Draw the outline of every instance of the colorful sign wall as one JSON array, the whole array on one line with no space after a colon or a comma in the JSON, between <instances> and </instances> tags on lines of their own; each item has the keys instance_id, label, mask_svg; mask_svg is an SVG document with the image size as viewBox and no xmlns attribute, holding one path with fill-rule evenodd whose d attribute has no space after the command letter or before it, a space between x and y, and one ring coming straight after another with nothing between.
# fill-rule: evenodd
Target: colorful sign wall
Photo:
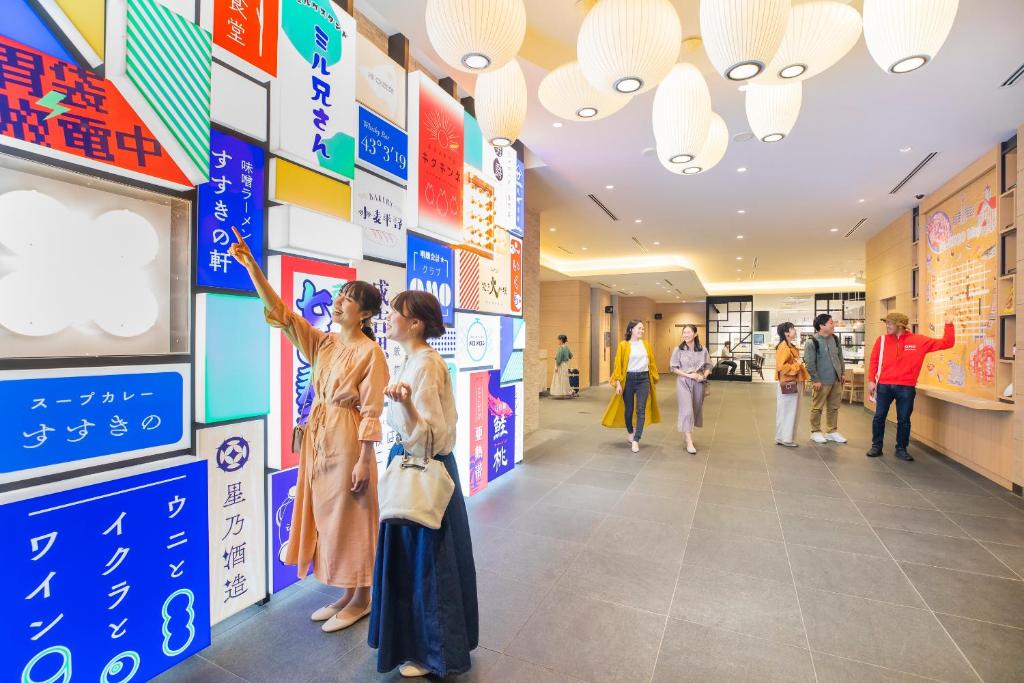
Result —
<instances>
[{"instance_id":1,"label":"colorful sign wall","mask_svg":"<svg viewBox=\"0 0 1024 683\"><path fill-rule=\"evenodd\" d=\"M269 439L268 466L274 469L284 469L298 464L298 454L292 452L292 433L295 425L306 424L315 394L312 384L312 368L308 359L278 330L272 328L270 332L271 354L274 363L271 388L271 417L269 423ZM356 279L356 271L349 267L288 256L274 256L269 259L269 279L286 304L312 326L324 332L332 332L334 325L331 315L333 301L344 284Z\"/></svg>"},{"instance_id":2,"label":"colorful sign wall","mask_svg":"<svg viewBox=\"0 0 1024 683\"><path fill-rule=\"evenodd\" d=\"M247 272L228 253L228 249L235 239L231 229L236 227L244 238L258 263L263 262L265 187L265 154L262 149L229 134L214 130L211 135L210 168L210 181L197 187L197 207L198 221L196 281L199 286L248 291L256 291Z\"/></svg>"},{"instance_id":3,"label":"colorful sign wall","mask_svg":"<svg viewBox=\"0 0 1024 683\"><path fill-rule=\"evenodd\" d=\"M407 236L407 289L428 292L437 297L440 303L445 324L450 325L454 323L454 265L452 248L409 232Z\"/></svg>"},{"instance_id":4,"label":"colorful sign wall","mask_svg":"<svg viewBox=\"0 0 1024 683\"><path fill-rule=\"evenodd\" d=\"M64 482L59 492L52 485L0 495L0 524L6 531L8 548L0 565L0 609L5 616L4 645L0 650L0 678L6 681L73 680L103 681L108 680L147 680L210 645L206 462L178 458L172 466L137 468Z\"/></svg>"},{"instance_id":5,"label":"colorful sign wall","mask_svg":"<svg viewBox=\"0 0 1024 683\"><path fill-rule=\"evenodd\" d=\"M998 196L997 173L993 169L932 209L925 218L922 245L925 305L920 331L931 336L942 336L945 321L955 316L959 321L956 344L953 348L928 355L922 370L920 383L993 400L997 398L996 376L998 362L997 281L998 273L997 252L998 224L996 219Z\"/></svg>"},{"instance_id":6,"label":"colorful sign wall","mask_svg":"<svg viewBox=\"0 0 1024 683\"><path fill-rule=\"evenodd\" d=\"M313 169L349 179L353 177L356 129L355 95L356 41L356 25L354 19L329 0L281 0L281 30L278 54L278 77L271 83L271 151Z\"/></svg>"},{"instance_id":7,"label":"colorful sign wall","mask_svg":"<svg viewBox=\"0 0 1024 683\"><path fill-rule=\"evenodd\" d=\"M265 462L264 421L256 420L199 429L196 435L197 455L208 463L208 487L210 564L211 626L266 597L264 511L264 472Z\"/></svg>"},{"instance_id":8,"label":"colorful sign wall","mask_svg":"<svg viewBox=\"0 0 1024 683\"><path fill-rule=\"evenodd\" d=\"M0 420L0 482L18 480L97 465L130 460L161 452L171 452L188 448L191 442L190 422L191 418L190 367L186 364L99 367L0 371L0 404L4 407Z\"/></svg>"}]
</instances>

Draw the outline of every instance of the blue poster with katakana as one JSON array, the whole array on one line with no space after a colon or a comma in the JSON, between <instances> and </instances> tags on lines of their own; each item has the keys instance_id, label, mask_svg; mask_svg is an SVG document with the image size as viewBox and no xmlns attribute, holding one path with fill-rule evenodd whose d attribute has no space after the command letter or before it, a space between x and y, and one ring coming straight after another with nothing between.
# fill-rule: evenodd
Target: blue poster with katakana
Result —
<instances>
[{"instance_id":1,"label":"blue poster with katakana","mask_svg":"<svg viewBox=\"0 0 1024 683\"><path fill-rule=\"evenodd\" d=\"M170 452L190 446L190 367L186 364L169 364L49 370L0 372L0 482L158 453Z\"/></svg>"},{"instance_id":2,"label":"blue poster with katakana","mask_svg":"<svg viewBox=\"0 0 1024 683\"><path fill-rule=\"evenodd\" d=\"M210 181L197 186L197 285L234 290L255 291L247 272L226 252L235 239L231 228L236 227L245 239L257 262L263 264L265 185L264 180L266 163L263 149L224 132L211 129Z\"/></svg>"},{"instance_id":3,"label":"blue poster with katakana","mask_svg":"<svg viewBox=\"0 0 1024 683\"><path fill-rule=\"evenodd\" d=\"M428 292L438 298L441 307L445 325L454 325L454 265L452 248L410 232L407 236L407 289Z\"/></svg>"},{"instance_id":4,"label":"blue poster with katakana","mask_svg":"<svg viewBox=\"0 0 1024 683\"><path fill-rule=\"evenodd\" d=\"M178 459L170 466L14 502L3 502L18 494L0 496L0 527L5 530L4 559L0 566L0 643L0 681L146 681L210 644L207 479L207 461Z\"/></svg>"}]
</instances>

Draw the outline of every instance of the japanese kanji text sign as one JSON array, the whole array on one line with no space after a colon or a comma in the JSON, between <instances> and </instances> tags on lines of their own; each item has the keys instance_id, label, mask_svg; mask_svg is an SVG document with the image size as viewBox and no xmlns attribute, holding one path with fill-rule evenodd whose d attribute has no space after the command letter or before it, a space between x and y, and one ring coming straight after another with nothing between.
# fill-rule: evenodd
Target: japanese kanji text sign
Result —
<instances>
[{"instance_id":1,"label":"japanese kanji text sign","mask_svg":"<svg viewBox=\"0 0 1024 683\"><path fill-rule=\"evenodd\" d=\"M501 387L501 370L494 370L489 373L488 418L488 442L489 464L488 480L492 481L512 470L515 464L515 435L515 407L516 401L514 385Z\"/></svg>"},{"instance_id":2,"label":"japanese kanji text sign","mask_svg":"<svg viewBox=\"0 0 1024 683\"><path fill-rule=\"evenodd\" d=\"M407 234L407 290L427 291L437 297L440 303L445 324L450 325L454 323L454 302L453 298L454 280L454 271L453 250L449 247L411 233Z\"/></svg>"},{"instance_id":3,"label":"japanese kanji text sign","mask_svg":"<svg viewBox=\"0 0 1024 683\"><path fill-rule=\"evenodd\" d=\"M365 171L357 170L354 185L353 221L363 228L363 255L398 263L404 263L406 259L405 189Z\"/></svg>"},{"instance_id":4,"label":"japanese kanji text sign","mask_svg":"<svg viewBox=\"0 0 1024 683\"><path fill-rule=\"evenodd\" d=\"M419 71L409 75L409 144L410 166L408 199L410 208L407 213L413 226L451 244L462 243L463 205L463 178L464 156L463 148L464 112L460 104Z\"/></svg>"},{"instance_id":5,"label":"japanese kanji text sign","mask_svg":"<svg viewBox=\"0 0 1024 683\"><path fill-rule=\"evenodd\" d=\"M206 486L206 463L180 457L160 466L153 464L0 495L0 523L6 534L4 560L0 567L0 608L4 616L3 643L0 653L0 681L146 681L210 645ZM56 486L77 486L51 493Z\"/></svg>"},{"instance_id":6,"label":"japanese kanji text sign","mask_svg":"<svg viewBox=\"0 0 1024 683\"><path fill-rule=\"evenodd\" d=\"M279 18L279 0L213 0L213 43L261 70L271 76L276 76L277 70L278 30Z\"/></svg>"}]
</instances>

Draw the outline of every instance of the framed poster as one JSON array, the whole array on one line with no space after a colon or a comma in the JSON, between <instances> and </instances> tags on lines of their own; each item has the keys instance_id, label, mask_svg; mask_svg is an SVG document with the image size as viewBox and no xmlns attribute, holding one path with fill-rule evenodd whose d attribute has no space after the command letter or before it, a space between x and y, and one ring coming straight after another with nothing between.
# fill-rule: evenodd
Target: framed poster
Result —
<instances>
[{"instance_id":1,"label":"framed poster","mask_svg":"<svg viewBox=\"0 0 1024 683\"><path fill-rule=\"evenodd\" d=\"M206 462L186 457L0 494L0 523L6 531L9 548L0 567L0 609L5 616L5 645L0 650L0 678L6 681L73 680L116 680L149 680L210 645Z\"/></svg>"},{"instance_id":2,"label":"framed poster","mask_svg":"<svg viewBox=\"0 0 1024 683\"><path fill-rule=\"evenodd\" d=\"M489 371L488 393L488 447L489 461L488 480L493 481L512 470L515 466L516 438L515 416L516 394L514 386L501 386L500 370Z\"/></svg>"},{"instance_id":3,"label":"framed poster","mask_svg":"<svg viewBox=\"0 0 1024 683\"><path fill-rule=\"evenodd\" d=\"M464 169L463 220L463 244L483 255L492 255L495 247L495 195L493 186L486 180L483 174L466 163Z\"/></svg>"},{"instance_id":4,"label":"framed poster","mask_svg":"<svg viewBox=\"0 0 1024 683\"><path fill-rule=\"evenodd\" d=\"M506 314L510 312L512 300L511 285L511 262L509 234L505 230L497 229L495 239L495 249L493 258L484 258L480 260L480 299L479 310L499 314Z\"/></svg>"},{"instance_id":5,"label":"framed poster","mask_svg":"<svg viewBox=\"0 0 1024 683\"><path fill-rule=\"evenodd\" d=\"M500 316L490 315L481 315L458 312L456 316L456 330L457 338L456 363L461 370L476 369L497 369L500 365Z\"/></svg>"},{"instance_id":6,"label":"framed poster","mask_svg":"<svg viewBox=\"0 0 1024 683\"><path fill-rule=\"evenodd\" d=\"M187 364L154 364L146 365L0 371L0 442L4 455L0 460L0 483L25 479L187 449L191 444L191 367Z\"/></svg>"},{"instance_id":7,"label":"framed poster","mask_svg":"<svg viewBox=\"0 0 1024 683\"><path fill-rule=\"evenodd\" d=\"M494 189L494 219L497 226L507 231L515 230L517 221L516 199L517 151L511 147L497 147L485 144L483 153L484 159L484 176Z\"/></svg>"},{"instance_id":8,"label":"framed poster","mask_svg":"<svg viewBox=\"0 0 1024 683\"><path fill-rule=\"evenodd\" d=\"M400 128L406 128L406 96L407 82L405 69L363 35L359 33L357 41L357 76L356 97L359 102L388 119Z\"/></svg>"},{"instance_id":9,"label":"framed poster","mask_svg":"<svg viewBox=\"0 0 1024 683\"><path fill-rule=\"evenodd\" d=\"M523 311L523 282L522 273L523 243L521 239L511 235L509 243L510 267L510 291L511 295L510 310L513 315L522 315Z\"/></svg>"},{"instance_id":10,"label":"framed poster","mask_svg":"<svg viewBox=\"0 0 1024 683\"><path fill-rule=\"evenodd\" d=\"M359 139L357 154L358 161L364 166L371 168L388 178L404 184L408 177L408 137L406 132L367 108L360 106L358 123Z\"/></svg>"},{"instance_id":11,"label":"framed poster","mask_svg":"<svg viewBox=\"0 0 1024 683\"><path fill-rule=\"evenodd\" d=\"M254 420L198 429L196 436L197 455L208 463L209 547L210 564L211 626L266 597L264 530L264 469L265 461L264 420Z\"/></svg>"},{"instance_id":12,"label":"framed poster","mask_svg":"<svg viewBox=\"0 0 1024 683\"><path fill-rule=\"evenodd\" d=\"M314 396L311 364L278 329L270 329L271 353L271 417L268 423L269 443L267 465L273 469L284 469L298 464L298 454L292 452L292 434L294 426L307 423ZM332 332L334 324L331 313L334 300L343 285L356 279L356 271L350 267L288 256L272 256L268 261L269 280L285 302L311 325L325 332Z\"/></svg>"},{"instance_id":13,"label":"framed poster","mask_svg":"<svg viewBox=\"0 0 1024 683\"><path fill-rule=\"evenodd\" d=\"M474 495L485 489L489 480L488 435L488 393L490 372L468 372L468 384L467 410L469 425L469 435L468 448L469 456L468 469L469 495Z\"/></svg>"},{"instance_id":14,"label":"framed poster","mask_svg":"<svg viewBox=\"0 0 1024 683\"><path fill-rule=\"evenodd\" d=\"M396 263L405 263L407 257L406 248L406 227L404 214L406 189L357 168L355 173L353 214L355 223L363 228L363 251L364 255Z\"/></svg>"},{"instance_id":15,"label":"framed poster","mask_svg":"<svg viewBox=\"0 0 1024 683\"><path fill-rule=\"evenodd\" d=\"M279 8L279 0L260 0L253 2L234 0L207 0L212 6L212 33L214 45L235 56L245 65L250 65L270 77L277 76Z\"/></svg>"},{"instance_id":16,"label":"framed poster","mask_svg":"<svg viewBox=\"0 0 1024 683\"><path fill-rule=\"evenodd\" d=\"M450 325L454 323L454 265L452 248L412 233L407 233L407 289L428 292L434 295L440 303L445 324Z\"/></svg>"},{"instance_id":17,"label":"framed poster","mask_svg":"<svg viewBox=\"0 0 1024 683\"><path fill-rule=\"evenodd\" d=\"M255 288L246 270L235 262L227 252L236 239L230 228L238 228L257 262L263 267L265 184L266 159L263 149L224 132L211 130L210 181L197 187L197 246L196 285L201 286L254 292Z\"/></svg>"},{"instance_id":18,"label":"framed poster","mask_svg":"<svg viewBox=\"0 0 1024 683\"><path fill-rule=\"evenodd\" d=\"M0 154L0 252L9 255L0 261L0 358L147 355L189 351L189 235L191 231L188 202L94 178L83 186L80 175ZM63 306L40 303L65 300L74 291L75 305Z\"/></svg>"},{"instance_id":19,"label":"framed poster","mask_svg":"<svg viewBox=\"0 0 1024 683\"><path fill-rule=\"evenodd\" d=\"M274 153L321 172L349 179L353 177L356 129L355 92L356 47L356 21L331 0L280 0L280 29L277 78L271 82L271 124L270 149Z\"/></svg>"},{"instance_id":20,"label":"framed poster","mask_svg":"<svg viewBox=\"0 0 1024 683\"><path fill-rule=\"evenodd\" d=\"M273 595L299 580L297 567L284 564L284 559L290 539L292 520L297 490L298 467L293 467L267 474L268 505L267 510L267 544L269 575L268 588Z\"/></svg>"},{"instance_id":21,"label":"framed poster","mask_svg":"<svg viewBox=\"0 0 1024 683\"><path fill-rule=\"evenodd\" d=\"M523 160L517 159L516 166L516 217L515 226L510 228L510 232L515 236L519 238L523 238L525 233L525 166Z\"/></svg>"},{"instance_id":22,"label":"framed poster","mask_svg":"<svg viewBox=\"0 0 1024 683\"><path fill-rule=\"evenodd\" d=\"M88 168L180 190L189 190L193 185L156 136L112 83L77 65L47 55L0 35L0 72L22 74L17 78L6 78L0 81L0 107L12 114L0 118L0 138L6 145Z\"/></svg>"},{"instance_id":23,"label":"framed poster","mask_svg":"<svg viewBox=\"0 0 1024 683\"><path fill-rule=\"evenodd\" d=\"M463 137L464 111L460 103L448 94L421 72L417 71L408 75L409 158L414 160L410 165L407 217L418 230L451 244L462 243L463 203Z\"/></svg>"}]
</instances>

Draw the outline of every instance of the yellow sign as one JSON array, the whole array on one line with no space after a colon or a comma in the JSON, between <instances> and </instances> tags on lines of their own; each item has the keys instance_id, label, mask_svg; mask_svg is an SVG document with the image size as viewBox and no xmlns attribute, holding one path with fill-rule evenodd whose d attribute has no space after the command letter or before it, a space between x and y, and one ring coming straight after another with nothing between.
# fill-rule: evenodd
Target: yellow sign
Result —
<instances>
[{"instance_id":1,"label":"yellow sign","mask_svg":"<svg viewBox=\"0 0 1024 683\"><path fill-rule=\"evenodd\" d=\"M351 222L351 189L349 185L280 158L273 158L271 162L270 181L270 199L276 202L295 205L342 219Z\"/></svg>"},{"instance_id":2,"label":"yellow sign","mask_svg":"<svg viewBox=\"0 0 1024 683\"><path fill-rule=\"evenodd\" d=\"M973 396L995 400L997 391L995 383L998 361L997 283L998 269L997 173L992 169L936 206L926 216L923 245L925 288L925 301L920 332L930 336L942 336L945 320L957 319L957 343L953 348L931 354L926 358L920 380L922 384L960 392Z\"/></svg>"}]
</instances>

